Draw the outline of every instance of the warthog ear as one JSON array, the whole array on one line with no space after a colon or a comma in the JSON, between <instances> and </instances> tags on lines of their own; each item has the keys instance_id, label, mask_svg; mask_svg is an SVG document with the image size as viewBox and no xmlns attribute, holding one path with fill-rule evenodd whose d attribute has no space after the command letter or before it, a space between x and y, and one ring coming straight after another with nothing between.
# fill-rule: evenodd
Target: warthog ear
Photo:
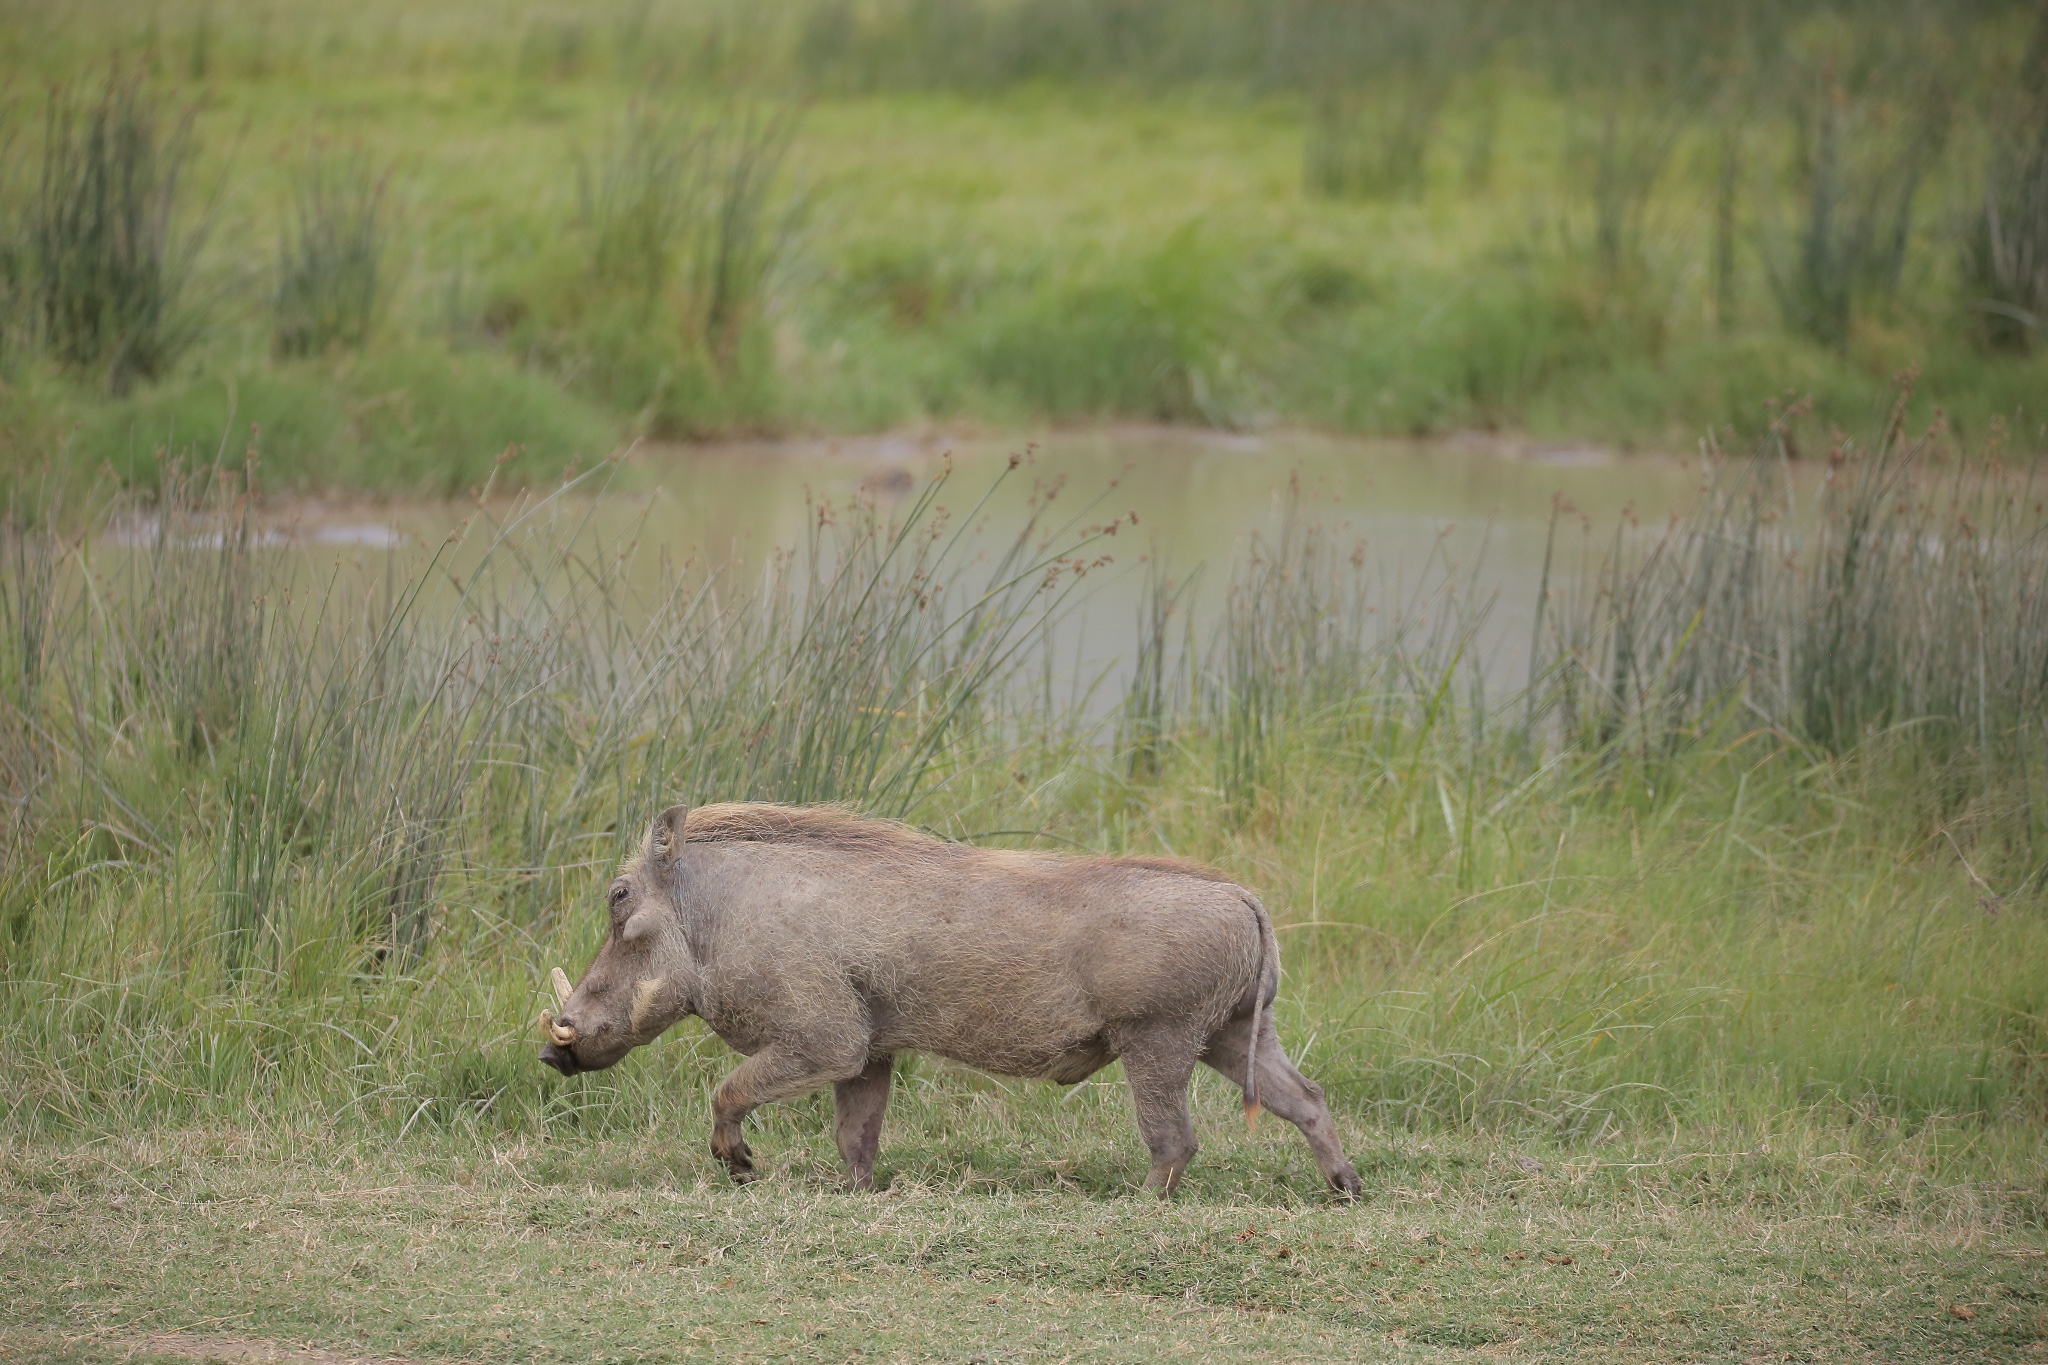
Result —
<instances>
[{"instance_id":1,"label":"warthog ear","mask_svg":"<svg viewBox=\"0 0 2048 1365\"><path fill-rule=\"evenodd\" d=\"M654 820L649 837L649 853L657 861L664 864L671 863L680 854L685 838L685 823L689 808L686 804L677 804L666 809Z\"/></svg>"}]
</instances>

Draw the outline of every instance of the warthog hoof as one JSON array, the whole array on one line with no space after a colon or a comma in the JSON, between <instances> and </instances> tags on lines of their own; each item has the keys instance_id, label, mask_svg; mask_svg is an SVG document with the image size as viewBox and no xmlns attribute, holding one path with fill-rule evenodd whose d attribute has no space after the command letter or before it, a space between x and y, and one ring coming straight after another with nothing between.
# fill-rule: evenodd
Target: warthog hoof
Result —
<instances>
[{"instance_id":1,"label":"warthog hoof","mask_svg":"<svg viewBox=\"0 0 2048 1365\"><path fill-rule=\"evenodd\" d=\"M733 1181L738 1184L750 1183L757 1177L751 1157L751 1151L744 1139L736 1136L729 1139L715 1132L711 1144L711 1154L726 1166Z\"/></svg>"},{"instance_id":2,"label":"warthog hoof","mask_svg":"<svg viewBox=\"0 0 2048 1365\"><path fill-rule=\"evenodd\" d=\"M1346 1202L1356 1201L1363 1197L1363 1183L1354 1168L1347 1164L1329 1176L1328 1182L1333 1193Z\"/></svg>"}]
</instances>

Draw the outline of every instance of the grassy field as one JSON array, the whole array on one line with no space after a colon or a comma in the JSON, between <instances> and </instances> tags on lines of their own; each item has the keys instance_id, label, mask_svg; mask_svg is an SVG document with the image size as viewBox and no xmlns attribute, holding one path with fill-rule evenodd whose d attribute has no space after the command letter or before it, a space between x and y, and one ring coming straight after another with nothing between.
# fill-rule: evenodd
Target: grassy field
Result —
<instances>
[{"instance_id":1,"label":"grassy field","mask_svg":"<svg viewBox=\"0 0 2048 1365\"><path fill-rule=\"evenodd\" d=\"M10 1358L72 1362L245 1359L247 1344L320 1344L321 1360L1147 1360L2040 1360L2048 1333L2039 1236L1992 1230L1951 1191L1899 1190L1881 1207L1856 1193L1853 1155L1831 1150L1569 1154L1545 1144L1348 1131L1373 1195L1359 1208L1330 1208L1312 1191L1313 1170L1271 1185L1275 1140L1213 1139L1197 1186L1170 1206L1130 1195L1126 1154L1092 1136L1072 1145L1030 1120L1002 1141L968 1135L957 1103L900 1099L882 1194L842 1194L817 1109L773 1124L785 1169L739 1192L693 1155L705 1126L693 1120L624 1140L388 1141L187 1131L58 1151L10 1149L6 1169ZM1222 1097L1205 1118L1215 1138L1235 1125Z\"/></svg>"},{"instance_id":2,"label":"grassy field","mask_svg":"<svg viewBox=\"0 0 2048 1365\"><path fill-rule=\"evenodd\" d=\"M1316 90L1404 88L1366 63L1333 76L1287 47L1168 79L1012 62L995 30L928 31L888 5L821 48L834 5L764 19L712 4L564 12L484 4L301 11L266 3L94 4L6 10L7 138L17 151L0 225L16 330L5 342L1 457L17 483L56 462L69 478L149 480L152 451L238 450L257 423L274 485L465 490L510 446L535 473L600 456L634 433L684 436L1133 417L1230 426L1294 423L1407 435L1485 428L1687 451L1706 429L1760 430L1770 395L1810 394L1809 444L1870 419L1895 371L1917 363L1954 424L1975 442L2000 421L2016 449L2040 448L2044 363L2022 318L2039 305L1971 275L1973 223L2006 191L2027 201L2032 111L2024 7L1975 9L1922 35L1904 11L1854 25L1823 7L1757 11L1754 33L1634 31L1638 6L1580 24L1647 46L1579 71L1550 49L1542 23L1467 50L1441 34L1408 65L1442 84L1412 173L1391 187L1316 171L1333 154L1376 165L1386 112L1323 117ZM157 154L117 213L86 150L96 108ZM155 246L123 266L73 229L103 210ZM154 270L133 318L93 291L125 270ZM2027 253L2029 209L1998 238ZM1814 100L1832 89L1840 118L1814 124ZM1281 36L1318 33L1310 4ZM1074 5L1064 24L1117 8ZM45 181L49 147L72 149Z\"/></svg>"},{"instance_id":3,"label":"grassy field","mask_svg":"<svg viewBox=\"0 0 2048 1365\"><path fill-rule=\"evenodd\" d=\"M14 1021L0 1101L0 1359L1500 1359L2048 1359L2048 520L2039 483L2048 185L2046 21L2022 7L1708 7L1667 28L1665 5L1495 6L998 3L514 7L0 3L0 140L0 1011ZM610 870L675 799L837 801L976 844L1195 857L1258 890L1284 947L1279 1034L1329 1096L1368 1195L1336 1207L1283 1123L1250 1134L1214 1076L1195 1091L1203 1150L1174 1202L1154 1201L1118 1068L1064 1090L904 1058L872 1197L841 1192L820 1098L758 1116L759 1185L731 1188L707 1154L709 1092L736 1058L693 1022L610 1071L562 1080L534 1059L547 969L590 959ZM1527 676L1488 674L1476 644L1489 603L1441 557L1403 583L1294 500L1230 561L1164 566L1105 487L1055 487L1022 459L988 488L958 476L812 508L804 539L748 568L677 559L619 515L624 439L1112 419L1435 434L1471 427L1708 452L1699 502L1665 526L1599 522L1560 499L1527 600ZM456 493L445 543L334 550L269 537L280 492ZM1110 574L1147 585L1114 669L1088 672L1062 627Z\"/></svg>"},{"instance_id":4,"label":"grassy field","mask_svg":"<svg viewBox=\"0 0 2048 1365\"><path fill-rule=\"evenodd\" d=\"M1198 633L1174 584L1153 594L1120 705L1076 708L1046 632L1111 544L1103 523L1047 505L1017 541L988 542L978 511L1043 495L937 485L898 508L842 507L761 584L643 567L584 528L591 478L539 502L491 503L431 561L324 562L255 539L240 484L174 483L145 528L78 542L16 528L7 540L5 1002L15 1024L5 1111L7 1342L31 1358L227 1352L257 1341L426 1358L741 1356L1346 1358L1479 1351L1511 1358L2040 1358L2048 1216L2048 932L2044 932L2039 509L2023 476L1932 463L1921 441L1848 452L1822 499L1737 463L1690 518L1603 561L1605 533L1564 529L1529 683L1503 688L1461 663L1474 609L1453 583L1401 600L1312 523L1285 523L1238 565ZM730 1189L705 1153L709 1091L734 1058L692 1023L612 1071L560 1081L533 1060L545 968L587 961L611 864L671 797L845 800L975 842L1175 853L1210 860L1259 890L1278 923L1288 972L1276 1019L1288 1047L1329 1090L1369 1189L1361 1208L1329 1206L1291 1133L1244 1134L1223 1086L1197 1085L1204 1149L1174 1205L1136 1193L1145 1165L1116 1069L1069 1091L906 1062L872 1200L837 1193L821 1099L776 1107L758 1125L765 1186ZM1761 563L1719 551L1775 544Z\"/></svg>"}]
</instances>

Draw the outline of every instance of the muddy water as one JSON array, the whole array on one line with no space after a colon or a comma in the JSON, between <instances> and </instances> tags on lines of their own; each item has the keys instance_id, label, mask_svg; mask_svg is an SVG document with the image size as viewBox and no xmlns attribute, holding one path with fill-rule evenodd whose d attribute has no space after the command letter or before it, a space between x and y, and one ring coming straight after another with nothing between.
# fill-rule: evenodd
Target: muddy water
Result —
<instances>
[{"instance_id":1,"label":"muddy water","mask_svg":"<svg viewBox=\"0 0 2048 1365\"><path fill-rule=\"evenodd\" d=\"M1581 514L1570 518L1574 548L1583 525L1603 540L1625 516L1656 525L1696 487L1697 470L1687 461L1495 442L1405 443L1346 440L1305 433L1229 434L1180 429L1109 428L1017 438L931 434L713 446L636 448L590 514L598 535L629 535L674 561L758 563L769 551L798 543L819 503L842 504L860 495L904 505L951 461L943 504L962 513L1006 470L1012 453L1027 457L984 511L991 545L1019 523L1032 492L1058 487L1055 508L1091 523L1134 512L1138 522L1105 546L1117 563L1092 577L1088 596L1060 628L1060 648L1076 678L1116 672L1115 659L1127 650L1150 559L1181 577L1198 569L1197 616L1214 611L1236 563L1258 537L1272 538L1289 509L1363 547L1371 572L1389 595L1455 575L1473 599L1491 603L1477 641L1490 680L1512 687L1526 672L1530 624L1551 509L1560 497ZM327 507L309 504L291 509L284 535L321 545L436 544L468 509L449 504Z\"/></svg>"}]
</instances>

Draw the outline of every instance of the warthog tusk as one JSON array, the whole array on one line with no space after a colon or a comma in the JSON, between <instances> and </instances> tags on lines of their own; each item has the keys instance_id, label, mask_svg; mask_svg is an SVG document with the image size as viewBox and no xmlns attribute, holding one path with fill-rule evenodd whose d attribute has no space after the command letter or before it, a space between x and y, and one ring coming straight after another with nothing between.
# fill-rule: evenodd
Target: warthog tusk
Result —
<instances>
[{"instance_id":1,"label":"warthog tusk","mask_svg":"<svg viewBox=\"0 0 2048 1365\"><path fill-rule=\"evenodd\" d=\"M552 969L551 979L559 1010L566 1011L573 988L563 969L556 967Z\"/></svg>"},{"instance_id":2,"label":"warthog tusk","mask_svg":"<svg viewBox=\"0 0 2048 1365\"><path fill-rule=\"evenodd\" d=\"M559 1046L567 1046L573 1044L577 1037L574 1027L557 1024L552 1011L544 1009L540 1015L541 1030L545 1038Z\"/></svg>"}]
</instances>

